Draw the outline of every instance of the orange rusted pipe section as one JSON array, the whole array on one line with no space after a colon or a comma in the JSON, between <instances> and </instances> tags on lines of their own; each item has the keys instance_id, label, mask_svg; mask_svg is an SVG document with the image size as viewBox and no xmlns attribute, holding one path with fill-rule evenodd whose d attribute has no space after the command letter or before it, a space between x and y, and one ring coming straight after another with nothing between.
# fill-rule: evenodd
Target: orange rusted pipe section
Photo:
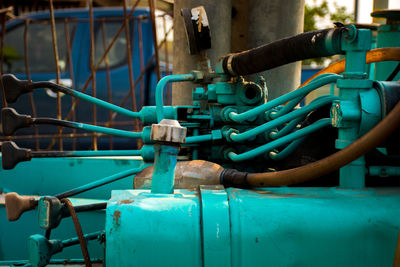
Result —
<instances>
[{"instance_id":1,"label":"orange rusted pipe section","mask_svg":"<svg viewBox=\"0 0 400 267\"><path fill-rule=\"evenodd\" d=\"M367 64L379 62L384 61L400 61L400 47L388 47L386 48L379 48L368 51L366 57L366 62ZM303 83L300 87L301 87L307 84L316 77L322 74L327 73L334 73L339 74L345 71L345 62L346 64L345 58L334 63L323 69L311 77Z\"/></svg>"},{"instance_id":2,"label":"orange rusted pipe section","mask_svg":"<svg viewBox=\"0 0 400 267\"><path fill-rule=\"evenodd\" d=\"M400 102L398 102L392 111L388 115L386 118L379 123L370 131L352 144L341 150L323 159L303 166L287 170L275 172L248 174L246 180L248 185L259 187L270 187L297 184L323 176L342 167L358 158L378 145L395 131L400 124Z\"/></svg>"}]
</instances>

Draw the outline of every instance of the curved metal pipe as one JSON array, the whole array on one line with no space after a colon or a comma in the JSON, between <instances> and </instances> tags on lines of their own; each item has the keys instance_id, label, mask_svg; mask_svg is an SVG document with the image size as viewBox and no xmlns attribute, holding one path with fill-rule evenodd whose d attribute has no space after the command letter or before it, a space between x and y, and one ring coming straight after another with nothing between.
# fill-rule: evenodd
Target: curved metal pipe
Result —
<instances>
[{"instance_id":1,"label":"curved metal pipe","mask_svg":"<svg viewBox=\"0 0 400 267\"><path fill-rule=\"evenodd\" d=\"M378 145L396 130L400 123L400 102L398 102L394 108L385 119L380 122L371 130L369 132L353 143L345 148L321 160L299 167L287 170L275 172L247 174L244 180L245 184L257 187L272 187L296 184L308 181L330 173L331 172L338 169L360 157ZM225 181L229 177L223 177Z\"/></svg>"}]
</instances>

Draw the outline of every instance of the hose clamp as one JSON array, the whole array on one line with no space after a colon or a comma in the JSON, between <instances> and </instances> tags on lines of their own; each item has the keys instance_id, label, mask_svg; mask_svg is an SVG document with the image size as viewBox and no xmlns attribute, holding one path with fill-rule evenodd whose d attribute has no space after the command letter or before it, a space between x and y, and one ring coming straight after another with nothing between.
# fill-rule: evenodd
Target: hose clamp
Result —
<instances>
[{"instance_id":1,"label":"hose clamp","mask_svg":"<svg viewBox=\"0 0 400 267\"><path fill-rule=\"evenodd\" d=\"M230 75L231 74L233 76L237 76L237 75L232 68L232 63L233 55L232 55L228 57L227 62L227 69Z\"/></svg>"}]
</instances>

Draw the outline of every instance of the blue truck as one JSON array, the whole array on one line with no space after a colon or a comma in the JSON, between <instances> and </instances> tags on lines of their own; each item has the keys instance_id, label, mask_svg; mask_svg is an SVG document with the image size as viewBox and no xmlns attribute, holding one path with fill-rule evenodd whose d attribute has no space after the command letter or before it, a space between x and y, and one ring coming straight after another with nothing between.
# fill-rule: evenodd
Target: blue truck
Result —
<instances>
[{"instance_id":1,"label":"blue truck","mask_svg":"<svg viewBox=\"0 0 400 267\"><path fill-rule=\"evenodd\" d=\"M48 10L27 15L10 21L6 25L6 30L4 42L4 73L13 73L17 78L25 80L29 78L33 81L56 81L56 67L52 43L50 16ZM90 62L90 37L89 14L88 9L68 9L54 11L55 19L61 83L76 90L81 90L91 73ZM136 8L133 13L129 25L132 57L133 61L133 76L136 81L135 93L138 111L144 105L154 105L154 90L157 80L155 69L153 34L149 10L145 8ZM112 47L108 54L107 63L103 62L96 72L96 97L120 105L125 97L124 107L132 109L131 97L126 98L130 90L129 75L125 31L123 30ZM123 23L124 15L122 8L93 8L94 25L95 65L101 59L105 50ZM37 117L57 117L57 105L56 94L49 89L35 90L33 96ZM78 103L74 120L81 122L93 123L92 105L85 103ZM21 129L16 134L20 137L16 141L20 146L34 148L33 129ZM22 114L32 114L31 102L28 95L22 97L17 103L9 105ZM51 136L57 133L57 128L52 126L41 126L38 134L47 135L47 139L40 140L40 145L42 149L47 147L51 140ZM137 146L134 142L130 144L126 138L113 138L113 149L131 149ZM133 122L124 117L116 116L113 126L118 128L134 130ZM77 138L75 149L90 149L92 145L92 137ZM104 125L110 118L110 112L97 107L97 124ZM62 96L62 113L63 119L68 114L72 102L69 96ZM109 137L100 137L98 143L100 149L109 149ZM65 150L71 149L72 139L67 137L63 142ZM92 94L91 82L84 93ZM143 79L138 79L143 70ZM64 133L72 133L67 128Z\"/></svg>"}]
</instances>

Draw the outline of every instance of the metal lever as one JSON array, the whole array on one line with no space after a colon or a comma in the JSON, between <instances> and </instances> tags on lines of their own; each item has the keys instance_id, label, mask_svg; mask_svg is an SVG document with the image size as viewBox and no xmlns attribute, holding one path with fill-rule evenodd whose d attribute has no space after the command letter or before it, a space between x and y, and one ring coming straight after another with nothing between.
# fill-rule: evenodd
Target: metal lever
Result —
<instances>
[{"instance_id":1,"label":"metal lever","mask_svg":"<svg viewBox=\"0 0 400 267\"><path fill-rule=\"evenodd\" d=\"M39 199L38 204L38 218L39 226L44 229L53 229L58 226L62 219L71 216L67 208L57 197L51 196L44 196ZM74 207L75 212L83 212L96 210L105 209L107 205L107 202L98 202L100 203L95 203L83 205L75 206Z\"/></svg>"},{"instance_id":2,"label":"metal lever","mask_svg":"<svg viewBox=\"0 0 400 267\"><path fill-rule=\"evenodd\" d=\"M33 123L31 116L27 115L23 115L19 114L16 110L12 108L6 107L1 110L2 126L3 134L6 136L14 135L13 134L16 130L21 128L28 127Z\"/></svg>"},{"instance_id":3,"label":"metal lever","mask_svg":"<svg viewBox=\"0 0 400 267\"><path fill-rule=\"evenodd\" d=\"M19 219L22 214L26 211L32 210L33 209L37 206L38 202L39 196L21 196L18 194L14 192L10 193L5 194L5 201L7 217L9 221L15 221Z\"/></svg>"}]
</instances>

